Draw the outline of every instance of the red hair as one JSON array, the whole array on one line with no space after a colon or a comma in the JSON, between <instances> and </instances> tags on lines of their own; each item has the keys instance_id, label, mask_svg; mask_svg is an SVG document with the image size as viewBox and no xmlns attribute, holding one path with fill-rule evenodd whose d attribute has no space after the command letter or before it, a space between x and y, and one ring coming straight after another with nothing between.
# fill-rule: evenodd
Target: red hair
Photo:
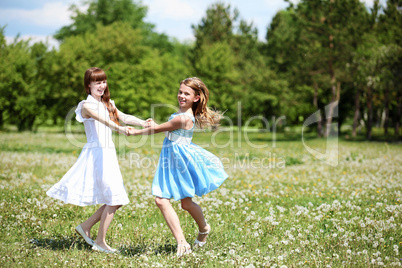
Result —
<instances>
[{"instance_id":1,"label":"red hair","mask_svg":"<svg viewBox=\"0 0 402 268\"><path fill-rule=\"evenodd\" d=\"M105 72L101 69L96 67L93 67L86 70L84 78L84 86L87 94L91 94L90 88L89 86L91 82L98 81L102 81L107 80L107 77ZM117 124L120 125L118 117L117 110L112 104L110 101L110 93L109 88L107 83L104 93L101 98L102 103L104 103L108 110L109 114L111 120Z\"/></svg>"}]
</instances>

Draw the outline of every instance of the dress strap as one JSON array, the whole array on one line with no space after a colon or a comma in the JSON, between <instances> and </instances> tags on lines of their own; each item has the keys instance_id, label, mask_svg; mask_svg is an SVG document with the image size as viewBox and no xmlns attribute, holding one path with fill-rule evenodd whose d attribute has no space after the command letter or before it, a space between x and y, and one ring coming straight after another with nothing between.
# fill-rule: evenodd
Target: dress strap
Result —
<instances>
[{"instance_id":1,"label":"dress strap","mask_svg":"<svg viewBox=\"0 0 402 268\"><path fill-rule=\"evenodd\" d=\"M194 116L188 113L177 113L176 116L180 115L184 115L189 117L194 123L195 121L195 120Z\"/></svg>"},{"instance_id":2,"label":"dress strap","mask_svg":"<svg viewBox=\"0 0 402 268\"><path fill-rule=\"evenodd\" d=\"M189 131L194 129L195 127L195 119L193 115L186 113L179 113L177 114L176 115L176 116L180 115L184 115L188 117L192 120L193 124L192 128L184 131Z\"/></svg>"}]
</instances>

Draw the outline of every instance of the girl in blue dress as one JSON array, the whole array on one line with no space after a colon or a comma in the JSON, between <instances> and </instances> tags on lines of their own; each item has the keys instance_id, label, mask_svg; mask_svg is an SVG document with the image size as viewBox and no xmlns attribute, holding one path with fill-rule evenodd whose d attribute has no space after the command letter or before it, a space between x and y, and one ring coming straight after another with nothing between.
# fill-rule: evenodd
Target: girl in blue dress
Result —
<instances>
[{"instance_id":1,"label":"girl in blue dress","mask_svg":"<svg viewBox=\"0 0 402 268\"><path fill-rule=\"evenodd\" d=\"M130 135L149 135L162 132L166 133L157 168L152 185L152 194L156 196L155 201L162 213L178 244L177 251L178 257L191 252L191 246L187 243L181 227L179 219L170 202L171 198L181 201L181 206L184 210L188 211L198 225L199 231L198 237L195 239L194 246L203 246L206 242L207 236L211 230L211 226L207 224L200 206L192 201L192 197L206 194L218 188L228 176L224 170L219 158L191 142L195 126L203 127L208 126L217 126L222 116L219 112L212 111L207 106L209 91L205 84L198 78L192 77L181 81L177 97L180 108L177 113L171 115L168 122L158 125L152 122L150 128L138 130L131 128Z\"/></svg>"}]
</instances>

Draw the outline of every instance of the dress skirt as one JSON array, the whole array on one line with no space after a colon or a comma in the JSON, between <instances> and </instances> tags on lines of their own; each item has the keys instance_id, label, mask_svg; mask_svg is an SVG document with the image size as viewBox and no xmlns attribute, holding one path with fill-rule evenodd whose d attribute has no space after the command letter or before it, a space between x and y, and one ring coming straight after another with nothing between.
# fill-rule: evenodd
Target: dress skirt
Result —
<instances>
[{"instance_id":1,"label":"dress skirt","mask_svg":"<svg viewBox=\"0 0 402 268\"><path fill-rule=\"evenodd\" d=\"M123 181L118 162L116 152L114 147L103 147L83 148L76 162L57 184L47 191L48 196L64 201L63 202L81 206L85 206L99 204L106 204L111 206L116 205L124 205L130 203L124 187Z\"/></svg>"},{"instance_id":2,"label":"dress skirt","mask_svg":"<svg viewBox=\"0 0 402 268\"><path fill-rule=\"evenodd\" d=\"M152 186L152 194L158 197L179 200L187 197L202 196L218 188L228 177L219 158L206 150L193 143L187 144L180 144L165 138L161 152L157 169L154 178Z\"/></svg>"}]
</instances>

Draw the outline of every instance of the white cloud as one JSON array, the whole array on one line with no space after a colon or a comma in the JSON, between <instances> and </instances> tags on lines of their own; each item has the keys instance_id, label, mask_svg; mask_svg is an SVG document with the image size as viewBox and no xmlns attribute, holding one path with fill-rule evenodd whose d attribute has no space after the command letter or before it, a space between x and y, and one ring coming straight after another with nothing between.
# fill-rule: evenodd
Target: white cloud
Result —
<instances>
[{"instance_id":1,"label":"white cloud","mask_svg":"<svg viewBox=\"0 0 402 268\"><path fill-rule=\"evenodd\" d=\"M363 2L366 6L371 7L373 7L374 1L375 0L360 0L360 2Z\"/></svg>"},{"instance_id":2,"label":"white cloud","mask_svg":"<svg viewBox=\"0 0 402 268\"><path fill-rule=\"evenodd\" d=\"M57 40L50 36L42 35L21 35L23 36L19 36L18 40L23 40L28 41L29 39L29 44L32 45L33 43L42 42L48 45L48 48L51 49L53 48L58 49L59 45L59 43ZM5 35L6 43L8 44L12 44L15 40L16 37L6 36Z\"/></svg>"},{"instance_id":3,"label":"white cloud","mask_svg":"<svg viewBox=\"0 0 402 268\"><path fill-rule=\"evenodd\" d=\"M13 21L17 20L31 26L33 25L40 26L50 27L52 28L67 25L72 23L70 16L69 5L61 2L55 2L53 3L45 3L42 8L29 10L21 9L4 9L0 10L0 17L5 21Z\"/></svg>"},{"instance_id":4,"label":"white cloud","mask_svg":"<svg viewBox=\"0 0 402 268\"><path fill-rule=\"evenodd\" d=\"M149 14L151 17L156 16L163 19L182 20L187 20L193 18L198 14L194 8L194 5L190 5L187 1L183 0L168 0L170 1L162 0L154 0L147 3L149 10Z\"/></svg>"},{"instance_id":5,"label":"white cloud","mask_svg":"<svg viewBox=\"0 0 402 268\"><path fill-rule=\"evenodd\" d=\"M289 4L285 2L282 0L264 0L264 6L267 7L269 12L271 13L275 13L281 9L282 9L286 8ZM301 0L290 0L290 2L296 4Z\"/></svg>"}]
</instances>

